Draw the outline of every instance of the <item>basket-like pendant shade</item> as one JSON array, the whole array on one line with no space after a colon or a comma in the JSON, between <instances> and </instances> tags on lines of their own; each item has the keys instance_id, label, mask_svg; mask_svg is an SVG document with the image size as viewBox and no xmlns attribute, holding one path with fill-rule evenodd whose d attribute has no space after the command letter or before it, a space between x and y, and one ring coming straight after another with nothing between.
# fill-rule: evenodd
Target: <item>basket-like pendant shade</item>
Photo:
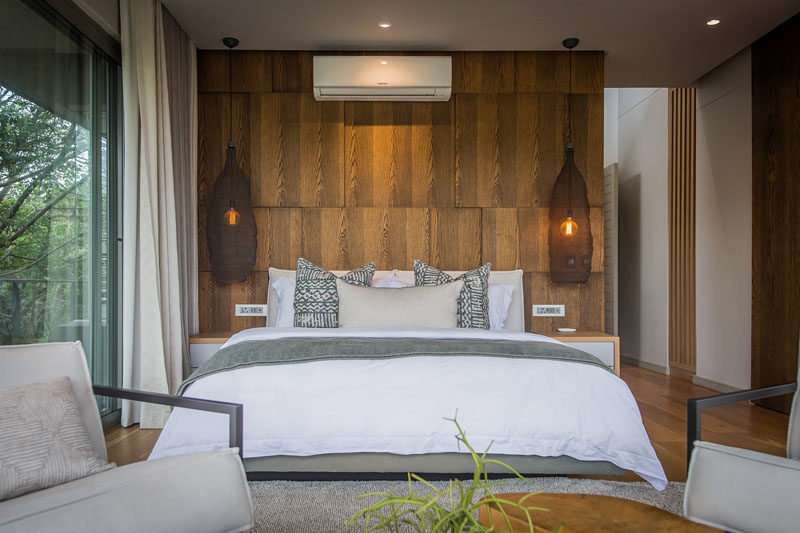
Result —
<instances>
[{"instance_id":1,"label":"basket-like pendant shade","mask_svg":"<svg viewBox=\"0 0 800 533\"><path fill-rule=\"evenodd\" d=\"M550 271L553 281L560 283L586 283L590 276L593 250L589 208L586 184L574 161L574 151L567 149L565 163L553 186L549 214L549 233ZM570 229L573 235L566 235L561 231L568 229L570 218L573 225Z\"/></svg>"},{"instance_id":2,"label":"basket-like pendant shade","mask_svg":"<svg viewBox=\"0 0 800 533\"><path fill-rule=\"evenodd\" d=\"M244 282L251 274L256 258L257 230L250 198L250 187L248 179L237 165L235 147L229 145L225 167L215 183L213 193L207 214L207 236L211 268L216 283Z\"/></svg>"}]
</instances>

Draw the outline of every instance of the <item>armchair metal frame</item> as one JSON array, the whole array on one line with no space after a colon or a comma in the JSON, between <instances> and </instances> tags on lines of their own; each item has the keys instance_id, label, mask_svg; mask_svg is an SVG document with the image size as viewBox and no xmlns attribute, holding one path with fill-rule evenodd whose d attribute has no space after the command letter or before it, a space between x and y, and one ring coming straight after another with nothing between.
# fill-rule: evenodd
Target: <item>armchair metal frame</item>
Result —
<instances>
[{"instance_id":1,"label":"armchair metal frame","mask_svg":"<svg viewBox=\"0 0 800 533\"><path fill-rule=\"evenodd\" d=\"M243 458L243 404L201 399L144 391L97 385L93 385L94 394L104 396L191 409L227 414L229 418L229 446L238 448L240 458Z\"/></svg>"},{"instance_id":2,"label":"armchair metal frame","mask_svg":"<svg viewBox=\"0 0 800 533\"><path fill-rule=\"evenodd\" d=\"M690 463L695 441L701 440L701 409L735 403L762 399L787 394L795 393L798 389L798 382L793 382L785 384L733 392L706 397L687 399L687 472Z\"/></svg>"}]
</instances>

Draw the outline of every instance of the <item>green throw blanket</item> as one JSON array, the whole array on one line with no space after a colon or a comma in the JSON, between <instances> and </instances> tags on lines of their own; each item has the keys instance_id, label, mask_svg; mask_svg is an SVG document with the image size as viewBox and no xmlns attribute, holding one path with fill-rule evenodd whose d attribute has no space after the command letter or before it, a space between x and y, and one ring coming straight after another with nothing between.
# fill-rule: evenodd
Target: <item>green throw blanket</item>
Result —
<instances>
[{"instance_id":1,"label":"green throw blanket","mask_svg":"<svg viewBox=\"0 0 800 533\"><path fill-rule=\"evenodd\" d=\"M225 371L252 366L290 364L329 360L383 359L419 356L484 356L512 358L557 360L598 366L613 373L611 369L593 355L564 345L549 342L471 339L378 338L342 337L288 337L276 339L245 341L221 349L181 384L178 394L182 394L191 383L203 377Z\"/></svg>"}]
</instances>

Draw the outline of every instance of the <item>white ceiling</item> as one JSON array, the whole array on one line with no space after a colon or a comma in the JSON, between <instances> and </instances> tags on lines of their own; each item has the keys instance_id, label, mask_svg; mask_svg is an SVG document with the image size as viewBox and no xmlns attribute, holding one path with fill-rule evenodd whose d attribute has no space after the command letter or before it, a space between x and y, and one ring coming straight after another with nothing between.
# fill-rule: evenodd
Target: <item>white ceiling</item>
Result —
<instances>
[{"instance_id":1,"label":"white ceiling","mask_svg":"<svg viewBox=\"0 0 800 533\"><path fill-rule=\"evenodd\" d=\"M605 85L609 87L650 87L679 86L691 83L799 11L800 0L513 0L162 0L201 49L222 49L221 37L234 36L241 40L240 49L301 50L407 51L438 50L560 50L563 38L574 36L582 40L577 50L606 50ZM389 30L378 29L377 22L385 19L393 23ZM704 23L712 17L722 21L711 28Z\"/></svg>"}]
</instances>

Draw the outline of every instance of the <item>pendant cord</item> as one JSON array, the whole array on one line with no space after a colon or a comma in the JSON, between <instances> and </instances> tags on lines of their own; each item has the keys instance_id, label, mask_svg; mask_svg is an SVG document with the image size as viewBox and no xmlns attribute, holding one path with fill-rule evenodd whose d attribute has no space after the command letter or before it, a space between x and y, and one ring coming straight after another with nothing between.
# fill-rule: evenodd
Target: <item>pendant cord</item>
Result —
<instances>
[{"instance_id":1,"label":"pendant cord","mask_svg":"<svg viewBox=\"0 0 800 533\"><path fill-rule=\"evenodd\" d=\"M232 99L232 48L229 47L229 141L232 141L232 124L233 120Z\"/></svg>"},{"instance_id":2,"label":"pendant cord","mask_svg":"<svg viewBox=\"0 0 800 533\"><path fill-rule=\"evenodd\" d=\"M572 171L571 166L569 170L568 185L568 216L572 216L571 197L571 185Z\"/></svg>"},{"instance_id":3,"label":"pendant cord","mask_svg":"<svg viewBox=\"0 0 800 533\"><path fill-rule=\"evenodd\" d=\"M572 92L572 50L569 50L569 83L568 106L568 143L571 143L571 114Z\"/></svg>"},{"instance_id":4,"label":"pendant cord","mask_svg":"<svg viewBox=\"0 0 800 533\"><path fill-rule=\"evenodd\" d=\"M572 147L571 138L571 114L572 92L572 48L569 51L569 82L568 105L568 137L567 141L569 149ZM572 216L571 197L571 189L572 167L570 164L569 168L568 187L568 216Z\"/></svg>"},{"instance_id":5,"label":"pendant cord","mask_svg":"<svg viewBox=\"0 0 800 533\"><path fill-rule=\"evenodd\" d=\"M232 77L232 52L234 47L238 46L239 40L233 37L226 37L222 39L222 44L228 48L228 74L229 114L229 140L227 144L227 152L225 168L223 173L228 180L229 190L229 209L226 213L226 221L229 226L236 226L238 223L239 214L235 207L234 196L234 179L232 175L233 173L235 176L234 167L238 170L238 165L236 161L235 148L235 144L233 140L233 119L234 121L232 94L233 90Z\"/></svg>"},{"instance_id":6,"label":"pendant cord","mask_svg":"<svg viewBox=\"0 0 800 533\"><path fill-rule=\"evenodd\" d=\"M229 47L229 141L228 145L230 148L233 144L232 131L233 114L232 103L232 47ZM233 185L232 180L229 180L229 211L234 209L233 192Z\"/></svg>"}]
</instances>

